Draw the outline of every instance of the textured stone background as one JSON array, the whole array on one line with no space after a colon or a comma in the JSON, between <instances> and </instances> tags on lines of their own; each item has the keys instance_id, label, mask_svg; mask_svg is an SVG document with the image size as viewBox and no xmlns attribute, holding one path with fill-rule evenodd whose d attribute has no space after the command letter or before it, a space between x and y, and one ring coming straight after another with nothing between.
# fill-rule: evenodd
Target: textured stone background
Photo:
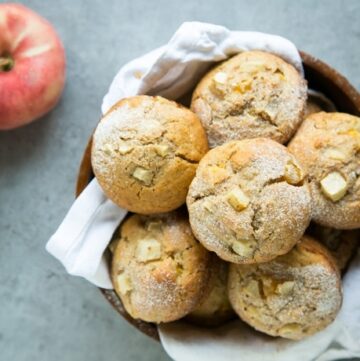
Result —
<instances>
[{"instance_id":1,"label":"textured stone background","mask_svg":"<svg viewBox=\"0 0 360 361\"><path fill-rule=\"evenodd\" d=\"M121 1L111 0L58 0L54 1L28 0L22 2L46 17L54 24L66 47L68 65L67 84L62 100L55 110L38 122L19 130L0 133L0 361L35 360L39 361L64 360L89 361L110 360L169 360L160 345L139 333L118 316L104 300L96 288L81 279L67 276L63 268L44 251L44 244L63 218L73 199L76 174L84 147L99 118L101 100L118 68L127 61L166 42L178 26L185 20L197 20L222 24L232 29L257 30L286 36L300 48L326 61L350 79L355 87L360 88L359 60L360 54L360 1L316 1L264 0L260 1L178 0L125 0Z\"/></svg>"}]
</instances>

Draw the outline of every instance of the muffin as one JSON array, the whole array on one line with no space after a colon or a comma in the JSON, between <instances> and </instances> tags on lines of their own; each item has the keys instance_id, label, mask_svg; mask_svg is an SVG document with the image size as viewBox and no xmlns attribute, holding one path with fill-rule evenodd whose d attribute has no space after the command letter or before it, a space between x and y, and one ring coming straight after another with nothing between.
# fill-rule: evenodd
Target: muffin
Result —
<instances>
[{"instance_id":1,"label":"muffin","mask_svg":"<svg viewBox=\"0 0 360 361\"><path fill-rule=\"evenodd\" d=\"M210 255L196 240L191 231L185 212L178 211L165 214L148 216L140 215L132 215L121 226L119 235L120 239L116 247L112 262L112 278L114 287L126 310L133 318L155 323L168 322L179 319L195 309L204 296L210 276Z\"/></svg>"},{"instance_id":2,"label":"muffin","mask_svg":"<svg viewBox=\"0 0 360 361\"><path fill-rule=\"evenodd\" d=\"M203 300L200 303L197 308L186 317L186 320L192 323L203 326L218 326L231 319L234 318L235 314L230 304L227 293L228 271L228 264L213 254L211 261L211 276L208 285L208 289Z\"/></svg>"},{"instance_id":3,"label":"muffin","mask_svg":"<svg viewBox=\"0 0 360 361\"><path fill-rule=\"evenodd\" d=\"M330 253L319 243L307 236L287 254L279 257L268 263L253 265L230 265L229 278L229 299L234 309L242 319L257 330L272 336L279 336L290 339L298 340L322 330L334 320L340 308L342 300L341 282L338 268Z\"/></svg>"},{"instance_id":4,"label":"muffin","mask_svg":"<svg viewBox=\"0 0 360 361\"><path fill-rule=\"evenodd\" d=\"M305 168L309 175L309 181L313 202L313 220L323 226L341 229L353 229L360 228L360 118L345 113L330 113L320 112L309 116L303 123L301 127L289 145L289 149Z\"/></svg>"},{"instance_id":5,"label":"muffin","mask_svg":"<svg viewBox=\"0 0 360 361\"><path fill-rule=\"evenodd\" d=\"M177 208L184 203L189 184L194 176L199 161L208 149L206 135L197 116L189 110L178 104L160 97L136 96L119 101L102 119L94 132L91 158L93 170L100 185L108 198L119 206L134 212L144 214L150 214L170 211Z\"/></svg>"},{"instance_id":6,"label":"muffin","mask_svg":"<svg viewBox=\"0 0 360 361\"><path fill-rule=\"evenodd\" d=\"M358 246L360 237L360 230L338 230L333 228L325 227L312 223L307 232L314 237L320 242L330 251L338 266L340 271L344 271L353 255L354 255Z\"/></svg>"},{"instance_id":7,"label":"muffin","mask_svg":"<svg viewBox=\"0 0 360 361\"><path fill-rule=\"evenodd\" d=\"M295 158L287 151L286 147L269 139L258 138L230 142L211 150L201 161L197 170L196 175L190 186L187 201L191 227L197 239L208 249L214 252L224 260L236 263L250 263L265 262L289 251L301 237L309 223L311 215L311 200L305 173Z\"/></svg>"},{"instance_id":8,"label":"muffin","mask_svg":"<svg viewBox=\"0 0 360 361\"><path fill-rule=\"evenodd\" d=\"M214 147L232 140L239 140L247 138L266 137L282 143L288 142L302 121L306 103L307 91L307 85L305 81L294 67L275 55L260 51L246 51L235 56L217 66L204 76L197 86L193 94L191 108L199 117L207 133L210 147Z\"/></svg>"}]
</instances>

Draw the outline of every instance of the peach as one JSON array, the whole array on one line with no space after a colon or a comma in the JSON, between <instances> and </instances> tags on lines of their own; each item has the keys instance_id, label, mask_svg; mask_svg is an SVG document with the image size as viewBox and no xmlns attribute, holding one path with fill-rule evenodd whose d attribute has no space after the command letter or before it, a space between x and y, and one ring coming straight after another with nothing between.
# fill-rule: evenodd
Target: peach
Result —
<instances>
[{"instance_id":1,"label":"peach","mask_svg":"<svg viewBox=\"0 0 360 361\"><path fill-rule=\"evenodd\" d=\"M26 124L40 117L50 111L57 103L63 90L65 82L65 52L62 44L52 25L46 20L31 10L22 5L16 4L0 4L0 130L12 129Z\"/></svg>"}]
</instances>

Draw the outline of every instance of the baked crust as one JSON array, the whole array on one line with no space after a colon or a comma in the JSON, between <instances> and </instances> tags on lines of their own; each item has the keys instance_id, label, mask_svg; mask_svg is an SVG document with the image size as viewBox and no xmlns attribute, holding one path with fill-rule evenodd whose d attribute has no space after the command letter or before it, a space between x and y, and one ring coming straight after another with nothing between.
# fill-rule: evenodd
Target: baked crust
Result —
<instances>
[{"instance_id":1,"label":"baked crust","mask_svg":"<svg viewBox=\"0 0 360 361\"><path fill-rule=\"evenodd\" d=\"M338 268L335 261L325 247L308 236L304 236L301 241L287 254L279 257L268 263L253 265L230 265L229 280L229 299L234 309L243 320L258 330L273 336L279 336L290 339L298 340L322 330L334 320L340 308L342 300L341 282Z\"/></svg>"},{"instance_id":2,"label":"baked crust","mask_svg":"<svg viewBox=\"0 0 360 361\"><path fill-rule=\"evenodd\" d=\"M284 143L290 139L302 121L306 103L307 91L306 82L294 67L275 55L260 51L245 51L223 62L206 74L197 86L193 94L191 108L199 117L207 133L211 148L225 143L232 140L239 140L247 138L265 137Z\"/></svg>"},{"instance_id":3,"label":"baked crust","mask_svg":"<svg viewBox=\"0 0 360 361\"><path fill-rule=\"evenodd\" d=\"M288 146L290 152L292 152L305 168L309 175L309 181L313 202L313 220L324 226L340 229L354 229L360 227L360 118L344 113L331 113L320 112L311 115L305 120L297 133ZM333 173L338 174L346 185L342 198L335 200L330 199L322 189L321 183L328 175Z\"/></svg>"},{"instance_id":4,"label":"baked crust","mask_svg":"<svg viewBox=\"0 0 360 361\"><path fill-rule=\"evenodd\" d=\"M120 239L116 246L112 262L112 279L116 293L118 294L127 312L134 318L157 323L174 321L183 317L194 309L204 297L210 275L209 267L210 255L193 236L185 211L175 211L170 213L150 216L133 215L123 222L118 236Z\"/></svg>"},{"instance_id":5,"label":"baked crust","mask_svg":"<svg viewBox=\"0 0 360 361\"><path fill-rule=\"evenodd\" d=\"M206 135L197 116L184 107L174 102L160 97L136 96L122 100L112 107L108 113L102 118L94 133L91 158L93 170L98 181L108 198L121 207L137 213L150 214L170 211L177 208L184 203L189 185L194 175L199 161L208 149Z\"/></svg>"},{"instance_id":6,"label":"baked crust","mask_svg":"<svg viewBox=\"0 0 360 361\"><path fill-rule=\"evenodd\" d=\"M195 177L190 186L187 201L191 226L196 237L206 248L216 253L221 258L227 261L237 263L253 263L269 261L277 256L288 252L302 236L310 221L311 213L311 199L305 174L295 158L280 144L269 139L258 138L230 142L210 150L200 163Z\"/></svg>"}]
</instances>

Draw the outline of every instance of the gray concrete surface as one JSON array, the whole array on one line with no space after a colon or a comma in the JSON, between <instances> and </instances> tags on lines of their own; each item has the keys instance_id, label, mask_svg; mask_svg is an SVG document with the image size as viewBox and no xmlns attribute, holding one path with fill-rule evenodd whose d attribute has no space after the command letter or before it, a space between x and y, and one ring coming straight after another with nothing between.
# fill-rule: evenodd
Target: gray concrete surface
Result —
<instances>
[{"instance_id":1,"label":"gray concrete surface","mask_svg":"<svg viewBox=\"0 0 360 361\"><path fill-rule=\"evenodd\" d=\"M257 30L283 35L294 41L298 47L326 61L348 77L356 87L360 88L359 60L360 54L360 1L295 1L285 0L279 1L159 0L155 1L139 0L107 1L63 0L52 1L30 0L22 2L46 17L54 24L66 47L68 65L67 84L62 100L55 110L39 121L22 129L0 133L0 361L35 360L39 361L68 360L84 361L115 360L169 360L160 345L139 333L118 316L104 300L96 288L81 279L67 276L63 268L44 251L46 241L59 224L73 200L75 179L84 146L100 115L101 100L118 68L127 61L166 42L177 27L185 20L197 20L222 24L233 29Z\"/></svg>"}]
</instances>

